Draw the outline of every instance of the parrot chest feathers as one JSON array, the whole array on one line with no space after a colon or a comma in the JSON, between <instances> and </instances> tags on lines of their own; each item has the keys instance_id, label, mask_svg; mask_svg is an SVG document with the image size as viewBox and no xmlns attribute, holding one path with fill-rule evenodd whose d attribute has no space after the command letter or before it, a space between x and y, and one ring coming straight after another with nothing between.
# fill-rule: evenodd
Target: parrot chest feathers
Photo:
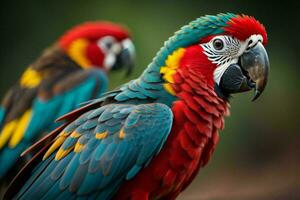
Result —
<instances>
[{"instance_id":1,"label":"parrot chest feathers","mask_svg":"<svg viewBox=\"0 0 300 200\"><path fill-rule=\"evenodd\" d=\"M164 183L180 183L173 186L174 193L179 192L189 185L189 184L198 172L200 167L204 166L209 160L217 144L219 136L218 131L224 129L224 116L229 115L229 112L227 102L217 96L214 91L214 88L212 87L202 79L201 74L197 74L192 71L185 71L179 70L174 76L175 82L173 86L179 100L173 103L172 109L174 116L174 122L171 133L169 150L170 154L168 160L170 167L163 179ZM171 177L175 180L170 180L170 174L175 174Z\"/></svg>"}]
</instances>

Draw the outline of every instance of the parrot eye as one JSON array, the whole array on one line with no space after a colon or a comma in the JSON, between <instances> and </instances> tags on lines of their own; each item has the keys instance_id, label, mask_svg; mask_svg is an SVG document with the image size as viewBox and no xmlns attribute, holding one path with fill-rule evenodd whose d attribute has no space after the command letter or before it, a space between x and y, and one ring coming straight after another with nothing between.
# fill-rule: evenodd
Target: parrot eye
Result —
<instances>
[{"instance_id":1,"label":"parrot eye","mask_svg":"<svg viewBox=\"0 0 300 200\"><path fill-rule=\"evenodd\" d=\"M105 43L106 49L110 49L112 47L113 43L110 41L108 41Z\"/></svg>"},{"instance_id":2,"label":"parrot eye","mask_svg":"<svg viewBox=\"0 0 300 200\"><path fill-rule=\"evenodd\" d=\"M107 37L104 37L99 40L98 41L97 43L100 48L105 52L111 51L110 50L115 43L116 43L116 39L110 36L105 36Z\"/></svg>"},{"instance_id":3,"label":"parrot eye","mask_svg":"<svg viewBox=\"0 0 300 200\"><path fill-rule=\"evenodd\" d=\"M214 49L218 50L222 50L224 47L224 42L220 39L216 39L214 40L213 41L213 45Z\"/></svg>"}]
</instances>

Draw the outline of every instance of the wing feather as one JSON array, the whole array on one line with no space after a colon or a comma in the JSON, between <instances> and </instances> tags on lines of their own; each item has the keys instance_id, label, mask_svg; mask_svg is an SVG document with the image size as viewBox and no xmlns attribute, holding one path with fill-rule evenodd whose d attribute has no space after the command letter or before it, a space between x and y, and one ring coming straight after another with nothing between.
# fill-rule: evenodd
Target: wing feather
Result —
<instances>
[{"instance_id":1,"label":"wing feather","mask_svg":"<svg viewBox=\"0 0 300 200\"><path fill-rule=\"evenodd\" d=\"M0 109L0 162L7 164L0 166L0 178L4 176L7 172L19 158L19 155L30 145L42 137L44 133L49 132L61 125L63 123L53 123L60 116L80 106L80 103L99 96L106 90L107 84L107 79L102 71L93 69L89 70L75 70L68 71L64 74L60 74L60 78L57 82L53 81L51 85L46 79L47 84L42 82L41 85L31 89L16 87L10 91L3 102L3 106ZM90 121L90 124L86 124L86 129L94 125ZM18 100L22 98L22 102ZM55 79L55 75L52 79ZM1 124L3 125L1 130Z\"/></svg>"},{"instance_id":2,"label":"wing feather","mask_svg":"<svg viewBox=\"0 0 300 200\"><path fill-rule=\"evenodd\" d=\"M106 199L114 194L122 182L131 179L139 173L159 151L163 145L170 131L172 124L173 116L170 108L165 105L157 103L152 104L132 105L110 104L89 112L81 116L67 127L64 132L71 126L77 126L76 130L81 136L67 140L72 137L69 135L60 148L72 141L80 142L84 146L80 152L75 152L74 149L60 159L56 159L56 155L58 151L53 152L46 160L40 161L42 166L44 162L51 162L35 180L31 179L25 184L30 186L26 191L22 190L17 196L17 199L36 198L50 199L55 196L59 199L64 197L68 198L87 197L96 196L102 199ZM99 130L106 131L105 137L98 139L95 137ZM111 129L116 122L119 130ZM70 144L65 147L69 148ZM38 165L36 170L39 171ZM80 141L82 137L84 141Z\"/></svg>"}]
</instances>

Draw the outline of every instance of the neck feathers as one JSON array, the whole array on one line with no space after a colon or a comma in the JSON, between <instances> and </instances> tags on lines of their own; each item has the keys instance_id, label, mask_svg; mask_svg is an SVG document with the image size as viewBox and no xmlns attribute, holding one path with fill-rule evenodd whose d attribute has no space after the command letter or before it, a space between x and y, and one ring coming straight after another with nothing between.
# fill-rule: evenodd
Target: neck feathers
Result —
<instances>
[{"instance_id":1,"label":"neck feathers","mask_svg":"<svg viewBox=\"0 0 300 200\"><path fill-rule=\"evenodd\" d=\"M214 121L216 129L223 129L224 124L223 117L229 115L228 102L218 97L214 90L214 87L209 84L208 83L203 76L190 69L184 70L179 69L177 73L174 76L175 83L173 85L174 90L176 93L178 98L187 105L194 114L198 115L205 120ZM192 112L188 117L193 118Z\"/></svg>"}]
</instances>

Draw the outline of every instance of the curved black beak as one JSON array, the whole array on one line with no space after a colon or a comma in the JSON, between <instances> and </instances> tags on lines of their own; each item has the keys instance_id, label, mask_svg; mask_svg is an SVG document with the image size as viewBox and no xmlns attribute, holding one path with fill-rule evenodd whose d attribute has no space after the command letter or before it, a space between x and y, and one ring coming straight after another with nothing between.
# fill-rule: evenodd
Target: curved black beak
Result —
<instances>
[{"instance_id":1,"label":"curved black beak","mask_svg":"<svg viewBox=\"0 0 300 200\"><path fill-rule=\"evenodd\" d=\"M133 44L131 40L129 39L124 39L121 44L122 48L121 52L117 55L117 58L115 63L112 68L112 70L116 70L121 69L121 68L126 69L126 76L129 76L131 73L133 69L135 60L135 49Z\"/></svg>"},{"instance_id":2,"label":"curved black beak","mask_svg":"<svg viewBox=\"0 0 300 200\"><path fill-rule=\"evenodd\" d=\"M219 86L222 92L225 94L237 93L247 91L254 89L255 93L252 101L256 100L260 96L264 90L266 86L268 78L269 70L270 69L268 56L266 51L263 45L259 41L255 46L246 51L243 55L241 55L237 64L231 64L226 70L222 76Z\"/></svg>"}]
</instances>

